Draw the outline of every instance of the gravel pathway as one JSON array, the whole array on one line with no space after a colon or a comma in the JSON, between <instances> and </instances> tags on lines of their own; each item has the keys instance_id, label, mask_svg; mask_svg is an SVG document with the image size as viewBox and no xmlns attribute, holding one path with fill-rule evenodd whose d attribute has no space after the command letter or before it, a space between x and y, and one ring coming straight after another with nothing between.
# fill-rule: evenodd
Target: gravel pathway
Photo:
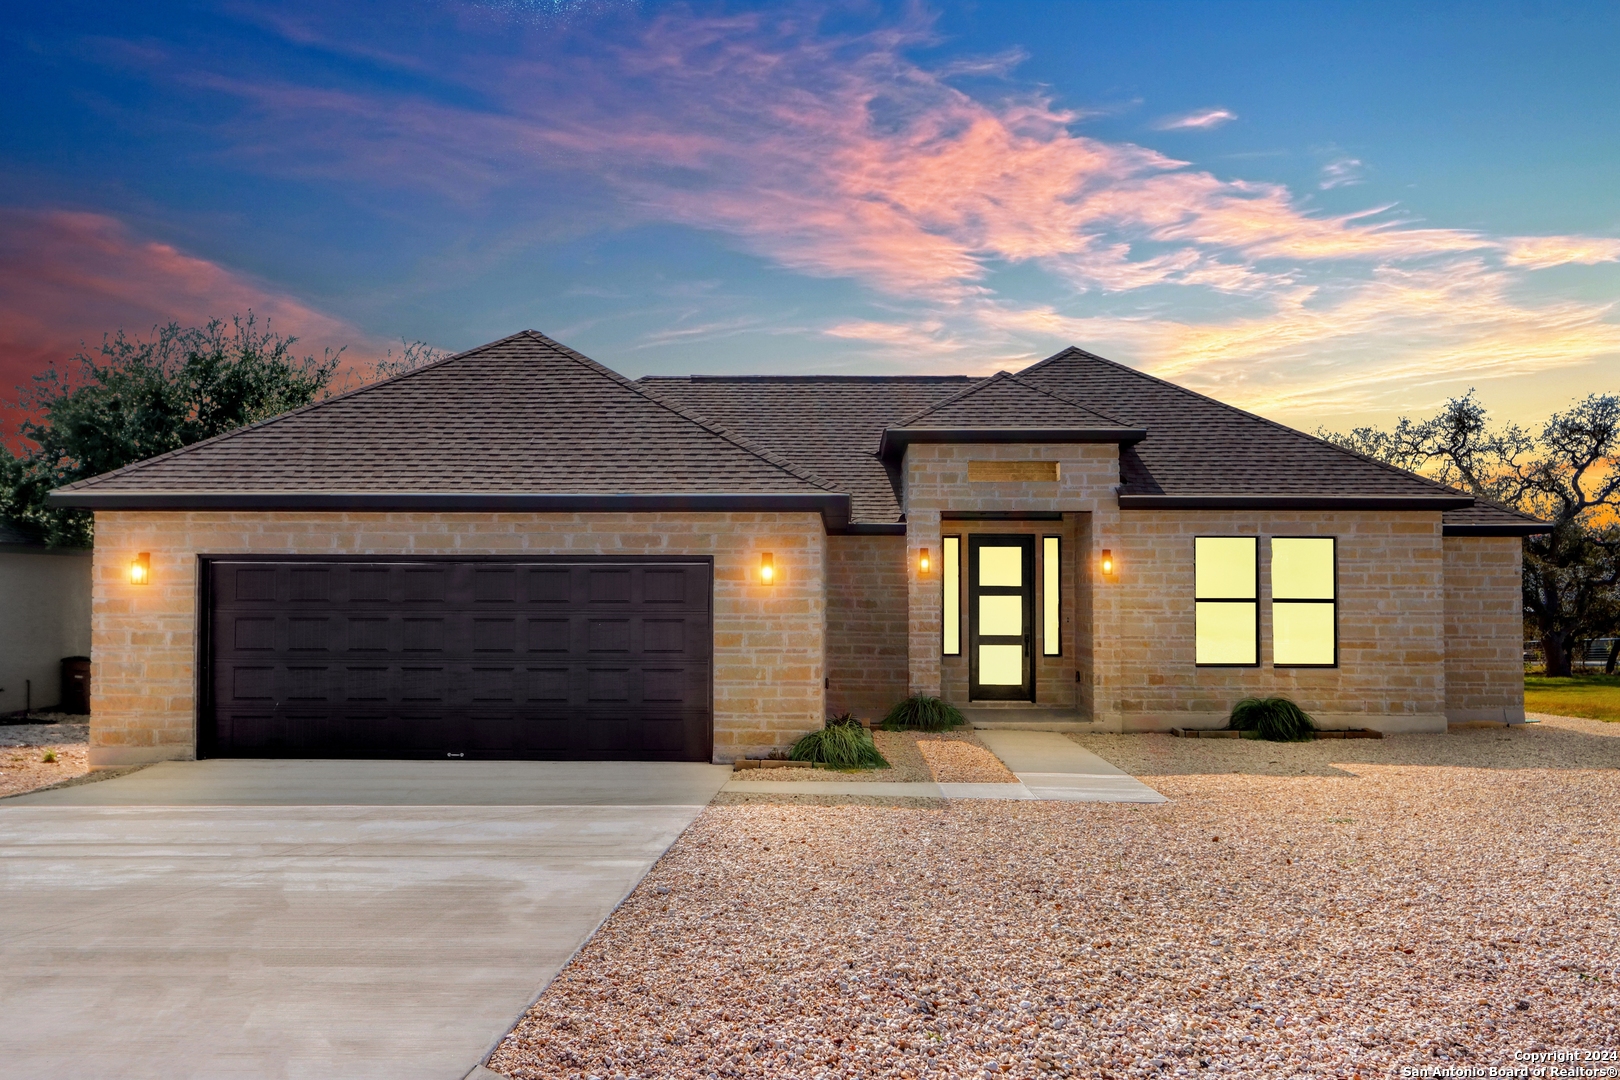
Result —
<instances>
[{"instance_id":1,"label":"gravel pathway","mask_svg":"<svg viewBox=\"0 0 1620 1080\"><path fill-rule=\"evenodd\" d=\"M14 724L0 725L0 797L19 794L84 776L89 772L87 756L88 723L86 718L63 716L60 722L22 725ZM44 760L48 754L55 757L55 761Z\"/></svg>"},{"instance_id":2,"label":"gravel pathway","mask_svg":"<svg viewBox=\"0 0 1620 1080\"><path fill-rule=\"evenodd\" d=\"M1561 720L1527 730L1288 745L1134 736L1079 740L1172 797L1162 806L1032 802L816 806L782 800L711 805L546 992L495 1054L490 1067L513 1077L661 1077L1398 1076L1401 1066L1511 1066L1515 1051L1620 1048L1620 781L1620 726Z\"/></svg>"},{"instance_id":3,"label":"gravel pathway","mask_svg":"<svg viewBox=\"0 0 1620 1080\"><path fill-rule=\"evenodd\" d=\"M926 761L934 779L941 783L1016 783L1018 778L990 751L981 745L961 739L947 739L918 740L916 746Z\"/></svg>"}]
</instances>

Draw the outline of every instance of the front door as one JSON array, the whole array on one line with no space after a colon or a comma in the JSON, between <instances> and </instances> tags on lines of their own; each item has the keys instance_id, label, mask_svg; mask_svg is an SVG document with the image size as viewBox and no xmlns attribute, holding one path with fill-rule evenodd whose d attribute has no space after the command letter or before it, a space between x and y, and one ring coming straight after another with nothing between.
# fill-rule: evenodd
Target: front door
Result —
<instances>
[{"instance_id":1,"label":"front door","mask_svg":"<svg viewBox=\"0 0 1620 1080\"><path fill-rule=\"evenodd\" d=\"M971 535L969 545L969 607L970 699L1016 700L1033 701L1034 535Z\"/></svg>"}]
</instances>

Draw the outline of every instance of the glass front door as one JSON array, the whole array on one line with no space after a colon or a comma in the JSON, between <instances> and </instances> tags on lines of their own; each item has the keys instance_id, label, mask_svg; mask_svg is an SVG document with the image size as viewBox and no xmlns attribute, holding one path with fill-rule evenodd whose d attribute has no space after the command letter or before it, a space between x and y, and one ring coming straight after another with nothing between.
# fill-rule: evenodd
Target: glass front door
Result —
<instances>
[{"instance_id":1,"label":"glass front door","mask_svg":"<svg viewBox=\"0 0 1620 1080\"><path fill-rule=\"evenodd\" d=\"M974 535L970 537L969 568L970 699L1033 700L1034 535Z\"/></svg>"}]
</instances>

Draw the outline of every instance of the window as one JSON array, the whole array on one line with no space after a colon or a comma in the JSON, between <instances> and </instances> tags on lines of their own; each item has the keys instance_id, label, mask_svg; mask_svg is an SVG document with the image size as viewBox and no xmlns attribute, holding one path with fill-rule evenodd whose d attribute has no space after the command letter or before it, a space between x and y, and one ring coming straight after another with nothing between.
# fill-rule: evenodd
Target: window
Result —
<instances>
[{"instance_id":1,"label":"window","mask_svg":"<svg viewBox=\"0 0 1620 1080\"><path fill-rule=\"evenodd\" d=\"M1199 666L1257 666L1258 660L1258 539L1254 537L1196 537L1195 542L1195 660Z\"/></svg>"},{"instance_id":2,"label":"window","mask_svg":"<svg viewBox=\"0 0 1620 1080\"><path fill-rule=\"evenodd\" d=\"M1332 538L1275 537L1271 541L1271 569L1274 666L1315 666L1330 667L1336 665L1336 541Z\"/></svg>"},{"instance_id":3,"label":"window","mask_svg":"<svg viewBox=\"0 0 1620 1080\"><path fill-rule=\"evenodd\" d=\"M943 593L943 615L942 648L943 655L961 655L961 627L960 536L944 536L942 540L941 574Z\"/></svg>"},{"instance_id":4,"label":"window","mask_svg":"<svg viewBox=\"0 0 1620 1080\"><path fill-rule=\"evenodd\" d=\"M1060 593L1060 537L1046 535L1043 539L1042 557L1043 561L1043 633L1042 654L1048 656L1061 656Z\"/></svg>"}]
</instances>

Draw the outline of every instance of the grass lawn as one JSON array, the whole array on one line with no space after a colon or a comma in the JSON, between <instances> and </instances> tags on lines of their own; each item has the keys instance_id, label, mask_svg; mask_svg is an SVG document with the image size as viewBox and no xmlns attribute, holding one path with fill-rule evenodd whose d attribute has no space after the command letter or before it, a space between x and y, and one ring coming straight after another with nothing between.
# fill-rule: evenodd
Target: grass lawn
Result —
<instances>
[{"instance_id":1,"label":"grass lawn","mask_svg":"<svg viewBox=\"0 0 1620 1080\"><path fill-rule=\"evenodd\" d=\"M1525 681L1525 707L1527 711L1620 722L1620 675L1585 675L1562 678L1527 675Z\"/></svg>"}]
</instances>

